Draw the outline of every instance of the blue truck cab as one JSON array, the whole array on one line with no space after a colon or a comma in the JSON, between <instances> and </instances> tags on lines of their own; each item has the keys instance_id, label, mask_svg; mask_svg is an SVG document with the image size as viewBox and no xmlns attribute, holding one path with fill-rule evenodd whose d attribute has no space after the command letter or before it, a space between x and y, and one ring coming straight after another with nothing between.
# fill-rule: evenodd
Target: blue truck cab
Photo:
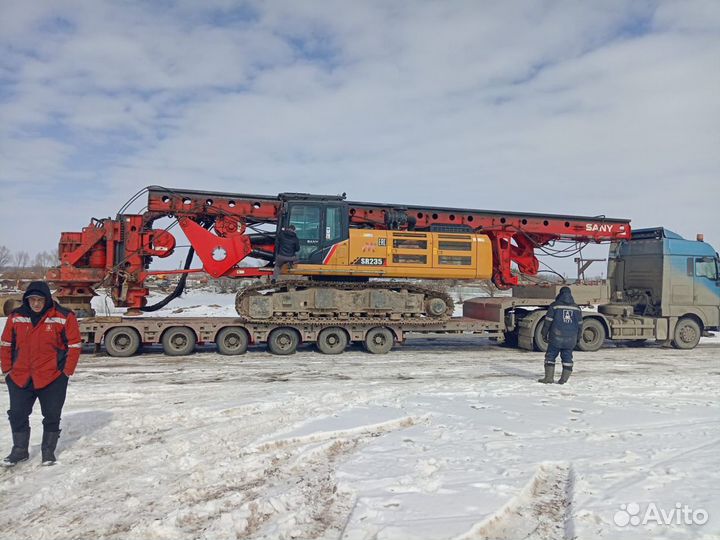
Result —
<instances>
[{"instance_id":1,"label":"blue truck cab","mask_svg":"<svg viewBox=\"0 0 720 540\"><path fill-rule=\"evenodd\" d=\"M720 328L720 260L716 251L712 246L701 240L688 240L667 229L660 228L634 230L631 239L614 243L611 247L608 268L610 300L615 306L600 310L615 315L624 312L617 306L626 306L625 314L654 319L656 339L668 341L678 348L694 348L703 334Z\"/></svg>"}]
</instances>

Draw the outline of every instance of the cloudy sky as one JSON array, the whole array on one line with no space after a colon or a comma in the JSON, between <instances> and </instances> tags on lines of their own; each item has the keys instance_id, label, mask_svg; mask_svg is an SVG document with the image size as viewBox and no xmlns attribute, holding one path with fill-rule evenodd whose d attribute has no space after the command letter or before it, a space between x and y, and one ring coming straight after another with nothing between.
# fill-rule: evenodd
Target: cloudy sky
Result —
<instances>
[{"instance_id":1,"label":"cloudy sky","mask_svg":"<svg viewBox=\"0 0 720 540\"><path fill-rule=\"evenodd\" d=\"M347 192L350 199L632 218L635 227L663 225L689 236L701 232L720 249L720 1L605 0L601 2L537 1L291 1L243 2L227 0L86 1L78 0L0 1L0 244L33 252L55 248L61 230L80 230L93 217L113 216L129 197L145 185L269 194L285 191Z\"/></svg>"}]
</instances>

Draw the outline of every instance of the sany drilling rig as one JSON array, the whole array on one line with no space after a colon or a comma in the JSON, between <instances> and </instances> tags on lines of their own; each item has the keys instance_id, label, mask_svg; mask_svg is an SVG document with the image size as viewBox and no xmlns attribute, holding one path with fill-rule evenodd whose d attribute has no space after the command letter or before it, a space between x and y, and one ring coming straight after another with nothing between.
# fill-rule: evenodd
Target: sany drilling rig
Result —
<instances>
[{"instance_id":1,"label":"sany drilling rig","mask_svg":"<svg viewBox=\"0 0 720 540\"><path fill-rule=\"evenodd\" d=\"M518 284L518 277L511 272L513 262L522 274L536 275L540 267L534 250L561 239L583 242L598 242L630 237L629 221L596 217L520 214L478 210L395 205L345 201L345 197L284 193L276 197L169 189L148 187L147 211L143 214L119 214L116 219L95 220L80 233L62 233L59 247L61 266L47 275L59 288L56 296L64 303L85 313L99 283L110 287L115 305L145 311L148 292L144 281L152 275L203 271L215 278L262 277L273 269L237 266L248 257L274 261L276 232L293 223L301 244L298 262L288 273L310 279L278 282L276 291L322 288L323 293L341 294L369 289L380 300L390 301L401 289L411 295L418 285L384 281L367 285L371 278L438 280L445 279L467 280L490 279L502 290ZM164 217L175 217L204 267L191 270L189 258L185 270L148 271L152 257L166 258L175 251L176 239L165 229L153 229L153 222ZM453 310L424 291L421 304L411 308L414 315L440 317ZM371 309L370 305L359 305L355 312Z\"/></svg>"},{"instance_id":2,"label":"sany drilling rig","mask_svg":"<svg viewBox=\"0 0 720 540\"><path fill-rule=\"evenodd\" d=\"M516 308L538 302L514 300L511 306L480 302L464 305L466 314L479 314L488 320L454 321L452 300L446 292L428 284L435 280L492 280L500 290L519 285L518 273L533 276L540 270L536 250L545 251L557 241L588 243L631 241L630 220L595 217L537 214L346 201L345 197L290 193L268 196L171 189L155 186L147 188L147 210L142 214L119 213L115 219L95 219L81 232L63 232L59 246L61 266L49 271L47 278L57 286L56 297L81 315L93 315L89 304L98 286L109 288L113 302L135 316L162 307L181 293L187 274L202 271L213 277L257 278L257 283L244 288L236 298L237 319L193 322L161 321L151 330L142 317L127 317L104 324L96 318L86 327L87 341L104 342L111 354L123 356L134 353L141 343L162 342L169 355L192 349L196 342L216 341L222 353L244 352L248 342L267 341L273 353L292 353L299 342L315 341L323 352L341 352L349 341L362 341L371 352L385 352L408 331L473 332L522 343L522 324L527 314ZM270 283L277 232L291 224L295 226L300 243L299 260L278 283ZM156 220L174 217L192 246L183 270L149 270L153 257L169 257L176 250L176 238L166 229L153 229ZM176 290L160 303L149 307L146 279L155 274L182 274ZM247 257L268 261L267 267L240 266ZM194 254L198 255L203 268L190 268ZM603 339L611 336L608 323Z\"/></svg>"}]
</instances>

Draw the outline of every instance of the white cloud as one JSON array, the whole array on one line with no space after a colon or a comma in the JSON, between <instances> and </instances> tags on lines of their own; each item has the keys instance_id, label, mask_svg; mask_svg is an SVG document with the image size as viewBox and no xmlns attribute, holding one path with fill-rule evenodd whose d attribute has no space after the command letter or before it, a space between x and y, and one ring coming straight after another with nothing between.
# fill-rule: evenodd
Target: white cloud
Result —
<instances>
[{"instance_id":1,"label":"white cloud","mask_svg":"<svg viewBox=\"0 0 720 540\"><path fill-rule=\"evenodd\" d=\"M688 235L704 230L707 239L720 247L717 213L720 134L720 5L715 2L633 2L571 3L546 0L542 2L271 2L248 5L227 1L207 3L72 2L12 3L0 23L0 45L9 52L0 63L0 181L5 186L24 185L1 205L21 205L34 190L62 184L57 205L47 211L39 228L59 231L58 222L78 231L92 215L109 215L141 186L150 184L268 194L284 191L348 192L350 198L391 202L630 217L638 226L663 225ZM24 231L12 236L0 230L0 244L50 249L55 239ZM68 221L61 193L74 202L72 219Z\"/></svg>"}]
</instances>

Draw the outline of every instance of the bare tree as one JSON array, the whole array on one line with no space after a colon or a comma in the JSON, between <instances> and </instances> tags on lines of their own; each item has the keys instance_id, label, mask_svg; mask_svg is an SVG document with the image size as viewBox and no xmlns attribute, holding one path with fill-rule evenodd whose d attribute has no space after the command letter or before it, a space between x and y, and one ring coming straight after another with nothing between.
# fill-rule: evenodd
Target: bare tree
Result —
<instances>
[{"instance_id":1,"label":"bare tree","mask_svg":"<svg viewBox=\"0 0 720 540\"><path fill-rule=\"evenodd\" d=\"M14 254L13 259L13 277L18 280L24 278L30 261L30 255L25 251L19 251Z\"/></svg>"},{"instance_id":2,"label":"bare tree","mask_svg":"<svg viewBox=\"0 0 720 540\"><path fill-rule=\"evenodd\" d=\"M0 268L6 267L13 260L13 256L10 250L4 245L0 245Z\"/></svg>"},{"instance_id":3,"label":"bare tree","mask_svg":"<svg viewBox=\"0 0 720 540\"><path fill-rule=\"evenodd\" d=\"M483 280L479 282L479 286L490 298L495 297L499 290L497 288L492 281L488 280Z\"/></svg>"},{"instance_id":4,"label":"bare tree","mask_svg":"<svg viewBox=\"0 0 720 540\"><path fill-rule=\"evenodd\" d=\"M43 269L44 267L44 257L43 252L38 252L34 257L31 266L35 269Z\"/></svg>"},{"instance_id":5,"label":"bare tree","mask_svg":"<svg viewBox=\"0 0 720 540\"><path fill-rule=\"evenodd\" d=\"M33 260L33 268L45 270L51 267L57 266L59 262L57 255L51 251L44 251L37 254Z\"/></svg>"},{"instance_id":6,"label":"bare tree","mask_svg":"<svg viewBox=\"0 0 720 540\"><path fill-rule=\"evenodd\" d=\"M19 269L23 269L27 267L30 261L30 257L28 252L20 250L16 253L14 259L15 266Z\"/></svg>"},{"instance_id":7,"label":"bare tree","mask_svg":"<svg viewBox=\"0 0 720 540\"><path fill-rule=\"evenodd\" d=\"M58 250L50 250L45 252L46 260L47 267L55 267L60 265L60 258Z\"/></svg>"}]
</instances>

